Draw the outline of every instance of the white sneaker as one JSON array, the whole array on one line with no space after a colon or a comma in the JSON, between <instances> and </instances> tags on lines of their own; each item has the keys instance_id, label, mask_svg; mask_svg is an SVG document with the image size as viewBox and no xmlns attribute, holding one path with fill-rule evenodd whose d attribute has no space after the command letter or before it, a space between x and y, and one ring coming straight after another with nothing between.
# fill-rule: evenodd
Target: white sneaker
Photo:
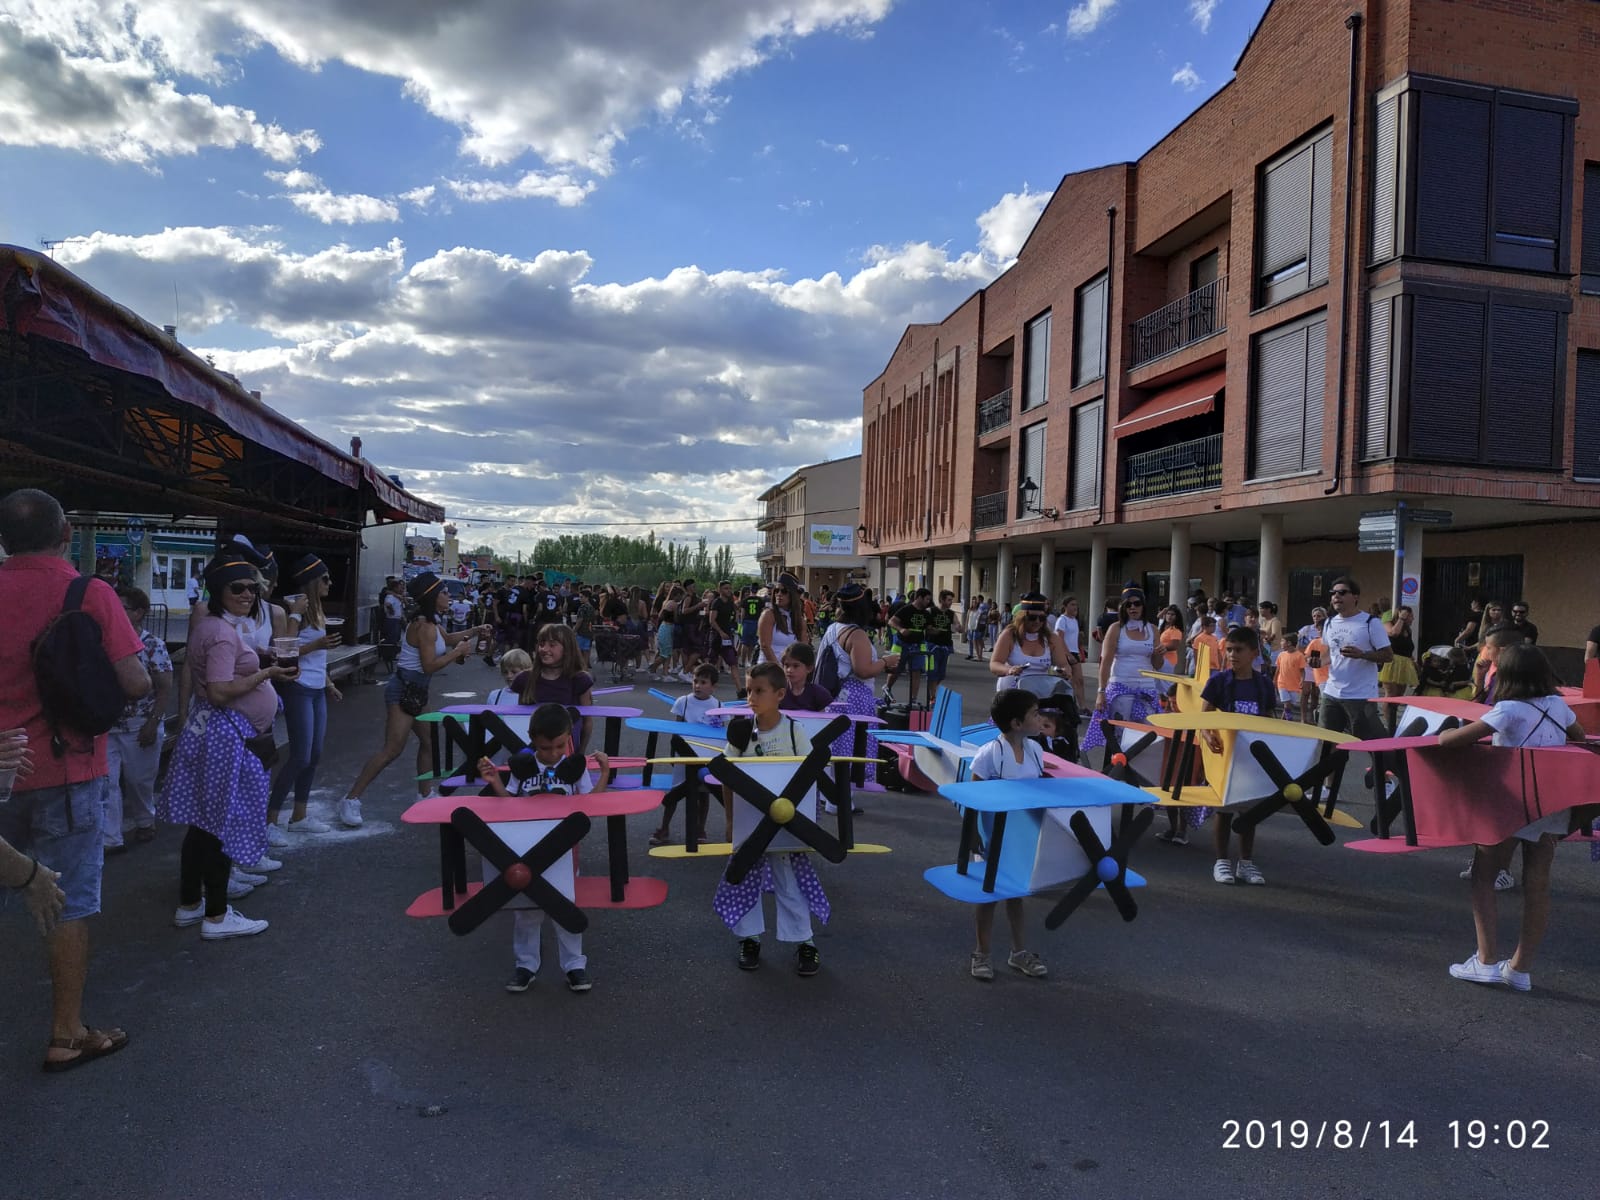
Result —
<instances>
[{"instance_id":1,"label":"white sneaker","mask_svg":"<svg viewBox=\"0 0 1600 1200\"><path fill-rule=\"evenodd\" d=\"M1252 861L1247 859L1240 859L1237 865L1237 876L1240 882L1249 885L1261 886L1266 884L1264 876Z\"/></svg>"},{"instance_id":2,"label":"white sneaker","mask_svg":"<svg viewBox=\"0 0 1600 1200\"><path fill-rule=\"evenodd\" d=\"M229 906L220 921L202 921L201 935L204 940L216 940L255 935L265 931L269 925L268 920L255 920L247 918Z\"/></svg>"},{"instance_id":3,"label":"white sneaker","mask_svg":"<svg viewBox=\"0 0 1600 1200\"><path fill-rule=\"evenodd\" d=\"M341 824L348 828L359 828L363 823L360 800L353 797L345 797L338 803L338 818Z\"/></svg>"},{"instance_id":4,"label":"white sneaker","mask_svg":"<svg viewBox=\"0 0 1600 1200\"><path fill-rule=\"evenodd\" d=\"M283 864L280 860L273 859L264 854L257 862L246 869L253 873L266 873L276 871L282 868Z\"/></svg>"},{"instance_id":5,"label":"white sneaker","mask_svg":"<svg viewBox=\"0 0 1600 1200\"><path fill-rule=\"evenodd\" d=\"M270 848L284 848L290 844L290 840L282 828L277 823L269 823L267 827L267 843Z\"/></svg>"},{"instance_id":6,"label":"white sneaker","mask_svg":"<svg viewBox=\"0 0 1600 1200\"><path fill-rule=\"evenodd\" d=\"M1237 877L1232 863L1226 859L1219 859L1214 862L1213 875L1214 882L1226 885L1231 885L1237 883Z\"/></svg>"},{"instance_id":7,"label":"white sneaker","mask_svg":"<svg viewBox=\"0 0 1600 1200\"><path fill-rule=\"evenodd\" d=\"M1456 979L1483 984L1501 985L1508 982L1498 965L1487 965L1480 962L1475 951L1467 960L1458 964L1452 964L1449 968L1449 974Z\"/></svg>"},{"instance_id":8,"label":"white sneaker","mask_svg":"<svg viewBox=\"0 0 1600 1200\"><path fill-rule=\"evenodd\" d=\"M179 906L175 910L173 920L174 927L182 929L191 927L204 919L204 904L203 900L190 907Z\"/></svg>"},{"instance_id":9,"label":"white sneaker","mask_svg":"<svg viewBox=\"0 0 1600 1200\"><path fill-rule=\"evenodd\" d=\"M309 816L298 821L293 821L288 824L287 829L289 833L323 834L331 831L331 825Z\"/></svg>"},{"instance_id":10,"label":"white sneaker","mask_svg":"<svg viewBox=\"0 0 1600 1200\"><path fill-rule=\"evenodd\" d=\"M252 893L255 886L236 878L230 873L227 890L228 900L242 898Z\"/></svg>"},{"instance_id":11,"label":"white sneaker","mask_svg":"<svg viewBox=\"0 0 1600 1200\"><path fill-rule=\"evenodd\" d=\"M1509 890L1515 887L1515 880L1508 870L1500 870L1497 875L1494 884L1494 890L1498 892Z\"/></svg>"},{"instance_id":12,"label":"white sneaker","mask_svg":"<svg viewBox=\"0 0 1600 1200\"><path fill-rule=\"evenodd\" d=\"M1499 971L1504 983L1514 990L1521 992L1531 992L1531 979L1529 973L1515 970L1510 967L1509 958L1496 964L1495 969Z\"/></svg>"},{"instance_id":13,"label":"white sneaker","mask_svg":"<svg viewBox=\"0 0 1600 1200\"><path fill-rule=\"evenodd\" d=\"M255 874L235 864L231 867L230 878L254 887L266 884L268 880L265 875Z\"/></svg>"}]
</instances>

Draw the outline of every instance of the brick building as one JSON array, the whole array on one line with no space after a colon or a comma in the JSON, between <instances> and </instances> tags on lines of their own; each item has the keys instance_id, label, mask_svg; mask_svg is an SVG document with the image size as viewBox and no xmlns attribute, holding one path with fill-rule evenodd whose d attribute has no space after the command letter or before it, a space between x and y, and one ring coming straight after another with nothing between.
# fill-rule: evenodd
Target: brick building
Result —
<instances>
[{"instance_id":1,"label":"brick building","mask_svg":"<svg viewBox=\"0 0 1600 1200\"><path fill-rule=\"evenodd\" d=\"M1277 600L1298 623L1337 573L1354 573L1370 602L1399 592L1418 609L1423 645L1452 637L1471 593L1529 601L1546 645L1580 648L1600 609L1584 547L1600 530L1600 4L1589 0L1273 0L1240 56L1232 80L1141 158L1064 177L1013 266L938 324L908 327L881 375L864 390L862 520L872 552L932 577L936 560L959 559L961 591L1012 595L1036 585L1056 599L1075 593L1089 613L1127 578L1161 598L1197 586ZM1452 513L1449 528L1405 522L1395 537L1405 556L1359 549L1361 515L1404 506Z\"/></svg>"},{"instance_id":2,"label":"brick building","mask_svg":"<svg viewBox=\"0 0 1600 1200\"><path fill-rule=\"evenodd\" d=\"M792 572L813 595L825 587L834 590L853 577L864 578L864 560L858 557L857 535L861 456L857 455L802 467L758 497L763 506L755 522L764 539L756 545L763 578L771 581L784 571Z\"/></svg>"}]
</instances>

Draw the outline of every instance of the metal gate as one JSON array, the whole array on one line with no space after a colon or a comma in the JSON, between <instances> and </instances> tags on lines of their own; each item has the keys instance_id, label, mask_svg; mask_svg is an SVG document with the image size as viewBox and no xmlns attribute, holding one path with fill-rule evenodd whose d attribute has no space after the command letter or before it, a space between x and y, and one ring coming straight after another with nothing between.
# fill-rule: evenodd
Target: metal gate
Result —
<instances>
[{"instance_id":1,"label":"metal gate","mask_svg":"<svg viewBox=\"0 0 1600 1200\"><path fill-rule=\"evenodd\" d=\"M1286 607L1281 607L1279 615L1288 629L1295 630L1310 622L1312 608L1318 607L1329 608L1329 589L1334 579L1350 573L1346 566L1291 569L1288 576L1288 601Z\"/></svg>"},{"instance_id":2,"label":"metal gate","mask_svg":"<svg viewBox=\"0 0 1600 1200\"><path fill-rule=\"evenodd\" d=\"M1510 605L1523 597L1523 555L1425 558L1423 574L1423 605L1420 650L1432 645L1451 642L1468 619L1470 600L1474 597L1502 602L1509 614ZM1539 613L1530 617L1537 623Z\"/></svg>"}]
</instances>

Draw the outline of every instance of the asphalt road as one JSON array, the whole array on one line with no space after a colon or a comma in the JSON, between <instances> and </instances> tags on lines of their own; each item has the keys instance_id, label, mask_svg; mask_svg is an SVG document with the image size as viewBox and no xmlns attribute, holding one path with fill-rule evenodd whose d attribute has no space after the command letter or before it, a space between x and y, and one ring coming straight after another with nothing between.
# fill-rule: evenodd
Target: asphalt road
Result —
<instances>
[{"instance_id":1,"label":"asphalt road","mask_svg":"<svg viewBox=\"0 0 1600 1200\"><path fill-rule=\"evenodd\" d=\"M958 1197L1590 1197L1600 1104L1600 871L1577 846L1558 855L1552 928L1529 996L1455 982L1444 972L1474 944L1460 852L1383 857L1318 846L1291 816L1267 822L1256 850L1267 888L1216 886L1204 837L1181 850L1145 840L1133 861L1151 879L1132 925L1096 896L1055 934L1041 928L1049 900L1029 901L1030 940L1052 969L1044 982L1006 971L990 985L968 977L972 912L931 889L921 871L954 858L958 820L936 797L867 796L858 834L895 851L822 869L835 917L819 934L822 974L803 980L770 938L761 972L735 969L735 942L709 909L719 864L646 860L650 816L629 822L634 871L667 878L670 898L652 911L594 913L585 943L595 990L579 997L564 990L548 935L545 973L527 995L508 995L509 922L500 917L465 939L402 911L435 877L433 832L399 826L411 768L396 763L369 793L367 828L283 851L286 867L238 908L273 924L261 937L211 945L171 926L180 836L174 829L108 863L85 1012L92 1022L123 1024L133 1040L120 1056L59 1077L40 1074L49 991L38 941L22 918L0 923L0 1072L6 1079L0 1135L0 1197L663 1197L755 1196ZM378 741L382 689L360 686L333 713L318 803L332 802ZM1549 1149L1454 1148L1450 1122L1526 1123ZM498 680L479 663L450 670L434 691L481 695ZM987 710L988 677L959 659L953 673L972 713ZM1300 1120L1322 1148L1272 1148ZM604 871L604 840L590 835L584 870ZM1336 1148L1341 1120L1365 1147ZM1515 892L1502 925L1514 937Z\"/></svg>"}]
</instances>

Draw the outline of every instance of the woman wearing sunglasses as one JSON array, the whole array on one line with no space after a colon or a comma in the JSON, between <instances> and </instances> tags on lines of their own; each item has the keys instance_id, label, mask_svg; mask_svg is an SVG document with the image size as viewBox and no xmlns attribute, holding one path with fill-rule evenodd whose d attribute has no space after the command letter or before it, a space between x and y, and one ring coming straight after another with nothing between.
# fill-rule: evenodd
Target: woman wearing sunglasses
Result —
<instances>
[{"instance_id":1,"label":"woman wearing sunglasses","mask_svg":"<svg viewBox=\"0 0 1600 1200\"><path fill-rule=\"evenodd\" d=\"M757 624L757 639L760 649L759 662L781 664L784 652L796 642L809 643L799 580L791 574L783 573L773 585L769 595L769 603L762 613Z\"/></svg>"},{"instance_id":2,"label":"woman wearing sunglasses","mask_svg":"<svg viewBox=\"0 0 1600 1200\"><path fill-rule=\"evenodd\" d=\"M1015 609L1012 622L1000 631L989 660L990 673L997 676L996 692L1020 687L1042 698L1064 691L1070 692L1071 656L1062 637L1048 627L1048 601L1041 593L1031 592L1024 595Z\"/></svg>"},{"instance_id":3,"label":"woman wearing sunglasses","mask_svg":"<svg viewBox=\"0 0 1600 1200\"><path fill-rule=\"evenodd\" d=\"M172 758L157 812L163 820L189 826L181 851L179 901L173 920L178 929L200 925L202 939L217 940L260 934L269 923L248 918L228 905L232 863L256 864L264 855L270 768L274 754L272 726L279 702L271 682L293 678L293 667L263 667L248 633L253 631L260 590L255 562L227 546L204 568L209 605L195 621L186 650L186 669L191 681L191 704Z\"/></svg>"},{"instance_id":4,"label":"woman wearing sunglasses","mask_svg":"<svg viewBox=\"0 0 1600 1200\"><path fill-rule=\"evenodd\" d=\"M1158 707L1158 695L1155 682L1144 675L1144 671L1161 668L1162 647L1151 624L1145 618L1145 595L1140 589L1130 586L1124 589L1116 620L1105 632L1095 708L1082 746L1086 752L1104 743L1106 752L1102 770L1109 768L1111 754L1120 747L1119 739L1104 723L1111 719L1139 722Z\"/></svg>"}]
</instances>

